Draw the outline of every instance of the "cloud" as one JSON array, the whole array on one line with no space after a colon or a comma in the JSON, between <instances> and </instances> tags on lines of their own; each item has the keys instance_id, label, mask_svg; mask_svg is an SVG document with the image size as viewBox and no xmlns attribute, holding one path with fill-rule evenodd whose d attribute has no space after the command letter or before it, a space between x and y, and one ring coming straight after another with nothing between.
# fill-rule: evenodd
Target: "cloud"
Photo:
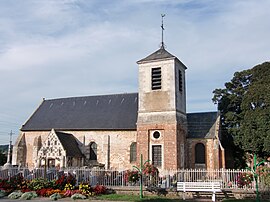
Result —
<instances>
[{"instance_id":1,"label":"cloud","mask_svg":"<svg viewBox=\"0 0 270 202\"><path fill-rule=\"evenodd\" d=\"M179 58L187 67L187 108L189 112L215 110L216 108L211 101L213 89L222 87L225 82L231 79L234 72L252 67L269 59L270 33L270 25L268 9L270 5L270 1L240 0L219 1L209 0L204 1L186 0L181 1L153 0L102 1L72 0L53 1L17 0L13 1L0 1L0 92L1 96L0 105L0 142L7 143L6 135L11 129L18 134L18 130L38 105L43 97L48 98L127 92L136 92L138 88L138 73L136 61L143 58L158 49L160 43L161 33L160 25L161 13L167 13L164 20L166 49Z\"/></svg>"}]
</instances>

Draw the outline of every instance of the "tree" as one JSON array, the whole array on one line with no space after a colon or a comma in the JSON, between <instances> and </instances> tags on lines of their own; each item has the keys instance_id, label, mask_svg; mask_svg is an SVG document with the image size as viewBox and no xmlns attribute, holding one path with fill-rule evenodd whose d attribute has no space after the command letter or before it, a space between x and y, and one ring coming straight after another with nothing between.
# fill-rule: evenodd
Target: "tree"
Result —
<instances>
[{"instance_id":1,"label":"tree","mask_svg":"<svg viewBox=\"0 0 270 202\"><path fill-rule=\"evenodd\" d=\"M7 161L7 157L2 151L1 149L0 152L0 166L3 166Z\"/></svg>"},{"instance_id":2,"label":"tree","mask_svg":"<svg viewBox=\"0 0 270 202\"><path fill-rule=\"evenodd\" d=\"M231 81L226 83L224 89L215 89L214 91L213 102L217 104L221 114L221 125L224 138L223 141L225 145L235 150L234 157L240 160L238 167L242 165L243 167L243 160L245 160L243 154L255 154L262 158L266 158L270 156L270 62L265 62L250 69L235 73Z\"/></svg>"}]
</instances>

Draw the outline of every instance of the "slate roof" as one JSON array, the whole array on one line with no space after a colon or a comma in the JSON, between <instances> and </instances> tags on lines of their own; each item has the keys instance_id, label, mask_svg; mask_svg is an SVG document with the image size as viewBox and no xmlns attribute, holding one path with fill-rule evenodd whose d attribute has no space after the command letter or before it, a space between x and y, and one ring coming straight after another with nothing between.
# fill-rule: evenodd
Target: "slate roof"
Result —
<instances>
[{"instance_id":1,"label":"slate roof","mask_svg":"<svg viewBox=\"0 0 270 202\"><path fill-rule=\"evenodd\" d=\"M218 112L204 112L200 113L191 113L187 114L188 132L188 138L214 138L215 136L215 123L219 115Z\"/></svg>"},{"instance_id":2,"label":"slate roof","mask_svg":"<svg viewBox=\"0 0 270 202\"><path fill-rule=\"evenodd\" d=\"M81 151L78 146L78 143L75 138L72 134L60 132L57 131L55 132L59 139L63 147L66 152L66 155L72 157L83 157L83 155Z\"/></svg>"},{"instance_id":3,"label":"slate roof","mask_svg":"<svg viewBox=\"0 0 270 202\"><path fill-rule=\"evenodd\" d=\"M138 63L138 64L151 61L155 60L170 59L175 59L179 61L185 68L187 68L178 58L170 53L162 46L162 47L153 53L146 57L136 62Z\"/></svg>"},{"instance_id":4,"label":"slate roof","mask_svg":"<svg viewBox=\"0 0 270 202\"><path fill-rule=\"evenodd\" d=\"M136 130L136 126L138 110L138 93L133 93L129 94L122 94L106 95L94 96L78 97L44 100L41 104L25 124L22 126L21 131L35 131L50 130L53 128L56 130ZM218 112L203 112L201 113L187 113L188 138L213 138L215 134L214 131L214 126L215 122L218 117Z\"/></svg>"},{"instance_id":5,"label":"slate roof","mask_svg":"<svg viewBox=\"0 0 270 202\"><path fill-rule=\"evenodd\" d=\"M53 128L56 130L85 130L89 129L96 130L130 130L136 130L136 126L138 106L138 93L132 93L130 94L122 94L106 95L94 96L78 97L44 100L41 104L25 124L22 126L21 131L27 131L50 130Z\"/></svg>"}]
</instances>

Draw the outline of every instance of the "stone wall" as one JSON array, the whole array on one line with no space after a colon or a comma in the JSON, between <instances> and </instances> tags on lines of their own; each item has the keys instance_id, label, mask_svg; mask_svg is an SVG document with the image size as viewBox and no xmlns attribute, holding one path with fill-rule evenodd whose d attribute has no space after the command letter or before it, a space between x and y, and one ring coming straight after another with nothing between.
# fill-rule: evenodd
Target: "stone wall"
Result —
<instances>
[{"instance_id":1,"label":"stone wall","mask_svg":"<svg viewBox=\"0 0 270 202\"><path fill-rule=\"evenodd\" d=\"M62 132L69 133L73 134L82 145L89 145L90 142L95 142L97 145L97 159L98 163L104 164L106 168L115 168L120 169L125 168L127 169L132 168L133 164L130 163L130 146L132 142L136 142L136 131L60 131ZM21 146L20 149L15 151L14 149L12 165L18 165L21 160L22 156L17 154L25 152L25 160L26 164L23 166L27 166L30 168L34 167L36 163L34 160L36 156L35 152L34 145L35 138L41 137L42 142L46 140L50 132L51 131L33 131L29 132L24 132L20 135L23 135L25 140L25 148L23 152ZM19 137L18 139L15 148L19 142ZM82 150L83 153L83 147Z\"/></svg>"},{"instance_id":2,"label":"stone wall","mask_svg":"<svg viewBox=\"0 0 270 202\"><path fill-rule=\"evenodd\" d=\"M189 138L187 141L188 147L188 168L196 168L195 161L195 148L196 144L200 143L204 144L205 148L205 153L206 163L205 168L208 169L217 169L221 168L220 161L221 161L220 157L221 155L219 154L220 150L219 146L218 141L217 139L198 139L192 138L194 139Z\"/></svg>"}]
</instances>

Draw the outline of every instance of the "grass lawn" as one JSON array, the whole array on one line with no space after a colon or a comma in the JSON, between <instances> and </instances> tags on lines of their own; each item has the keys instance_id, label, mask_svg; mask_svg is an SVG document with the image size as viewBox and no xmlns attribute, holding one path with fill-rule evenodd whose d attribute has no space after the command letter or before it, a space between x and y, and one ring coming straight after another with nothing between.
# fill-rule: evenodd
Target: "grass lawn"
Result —
<instances>
[{"instance_id":1,"label":"grass lawn","mask_svg":"<svg viewBox=\"0 0 270 202\"><path fill-rule=\"evenodd\" d=\"M225 199L222 201L227 202L256 202L256 199ZM260 200L260 202L270 202L270 200Z\"/></svg>"},{"instance_id":2,"label":"grass lawn","mask_svg":"<svg viewBox=\"0 0 270 202\"><path fill-rule=\"evenodd\" d=\"M182 201L179 199L173 199L160 196L144 196L143 200L142 198L141 200L139 195L128 195L114 194L110 194L108 195L102 195L97 197L97 199L105 200L118 201L130 201L137 202L142 201L161 202L176 202ZM188 202L187 200L184 202Z\"/></svg>"},{"instance_id":3,"label":"grass lawn","mask_svg":"<svg viewBox=\"0 0 270 202\"><path fill-rule=\"evenodd\" d=\"M97 199L103 200L118 201L129 201L138 202L142 201L161 202L175 202L184 201L179 198L177 199L169 198L161 196L144 196L143 200L142 198L141 200L139 195L130 195L112 194L108 194L110 195L105 195L97 196ZM256 202L256 200L254 199L224 199L223 202ZM261 200L261 202L270 202L270 200ZM190 202L193 200L186 200L183 202Z\"/></svg>"}]
</instances>

